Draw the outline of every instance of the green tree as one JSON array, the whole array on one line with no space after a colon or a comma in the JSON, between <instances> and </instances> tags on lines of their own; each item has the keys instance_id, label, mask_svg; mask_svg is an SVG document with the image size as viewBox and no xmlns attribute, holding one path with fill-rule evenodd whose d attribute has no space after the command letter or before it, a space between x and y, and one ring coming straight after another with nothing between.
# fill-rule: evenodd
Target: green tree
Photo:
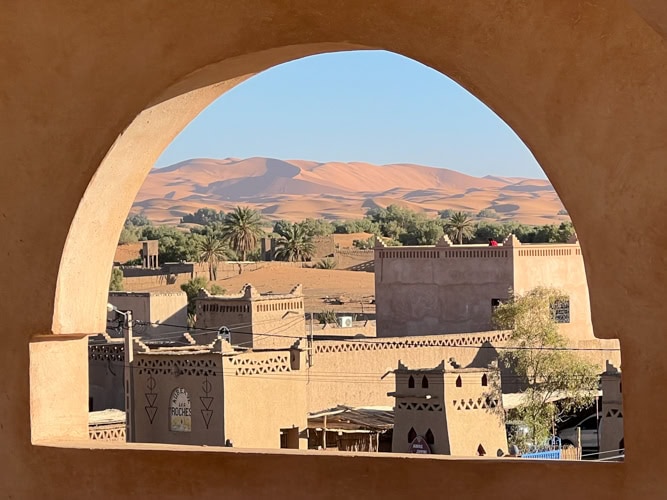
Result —
<instances>
[{"instance_id":1,"label":"green tree","mask_svg":"<svg viewBox=\"0 0 667 500\"><path fill-rule=\"evenodd\" d=\"M184 215L181 219L181 223L193 223L207 226L213 223L218 222L218 223L223 222L225 215L222 211L217 211L211 208L206 207L199 209L193 213Z\"/></svg>"},{"instance_id":2,"label":"green tree","mask_svg":"<svg viewBox=\"0 0 667 500\"><path fill-rule=\"evenodd\" d=\"M399 241L405 245L435 245L439 239L443 236L444 232L442 222L438 219L432 219L418 218L408 226L407 230L399 236Z\"/></svg>"},{"instance_id":3,"label":"green tree","mask_svg":"<svg viewBox=\"0 0 667 500\"><path fill-rule=\"evenodd\" d=\"M286 231L285 235L280 237L276 246L275 256L277 260L290 261L292 262L309 260L315 251L315 247L312 241L312 237L306 233L305 229L300 224L292 224Z\"/></svg>"},{"instance_id":4,"label":"green tree","mask_svg":"<svg viewBox=\"0 0 667 500\"><path fill-rule=\"evenodd\" d=\"M207 280L203 276L198 276L181 285L181 289L186 293L188 300L188 314L194 315L196 312L196 304L195 302L200 290L206 288L208 284Z\"/></svg>"},{"instance_id":5,"label":"green tree","mask_svg":"<svg viewBox=\"0 0 667 500\"><path fill-rule=\"evenodd\" d=\"M198 249L199 253L198 258L198 262L208 264L209 280L213 281L217 280L217 267L219 262L224 260L229 256L227 247L221 239L217 238L213 234L204 235L204 239L198 242Z\"/></svg>"},{"instance_id":6,"label":"green tree","mask_svg":"<svg viewBox=\"0 0 667 500\"><path fill-rule=\"evenodd\" d=\"M121 269L113 267L112 269L109 287L109 291L123 291L123 273Z\"/></svg>"},{"instance_id":7,"label":"green tree","mask_svg":"<svg viewBox=\"0 0 667 500\"><path fill-rule=\"evenodd\" d=\"M300 223L304 228L307 234L311 236L326 236L333 233L333 225L329 222L323 219L319 219L307 218Z\"/></svg>"},{"instance_id":8,"label":"green tree","mask_svg":"<svg viewBox=\"0 0 667 500\"><path fill-rule=\"evenodd\" d=\"M226 215L222 227L222 234L224 239L232 249L240 255L241 260L245 261L248 253L254 250L257 246L259 238L264 235L263 225L261 217L257 211L250 208L237 206L234 210Z\"/></svg>"},{"instance_id":9,"label":"green tree","mask_svg":"<svg viewBox=\"0 0 667 500\"><path fill-rule=\"evenodd\" d=\"M586 407L593 403L599 384L596 366L582 358L567 348L566 338L560 333L554 314L555 308L568 298L556 289L539 287L523 295L516 295L508 302L497 307L492 318L498 328L512 331L509 343L515 348L501 353L500 357L506 367L511 369L525 388L523 392L523 404L511 411L510 418L522 420L530 427L534 444L543 442L548 436L554 424L566 413ZM560 399L558 405L551 400Z\"/></svg>"},{"instance_id":10,"label":"green tree","mask_svg":"<svg viewBox=\"0 0 667 500\"><path fill-rule=\"evenodd\" d=\"M161 264L167 262L194 261L198 260L198 242L203 238L200 235L189 232L185 232L174 227L160 226L146 226L142 228L142 239L155 240L159 240L159 259Z\"/></svg>"},{"instance_id":11,"label":"green tree","mask_svg":"<svg viewBox=\"0 0 667 500\"><path fill-rule=\"evenodd\" d=\"M474 233L474 222L468 214L459 211L453 214L446 223L445 230L450 238L458 242L458 244L462 244L464 239L470 239Z\"/></svg>"}]
</instances>

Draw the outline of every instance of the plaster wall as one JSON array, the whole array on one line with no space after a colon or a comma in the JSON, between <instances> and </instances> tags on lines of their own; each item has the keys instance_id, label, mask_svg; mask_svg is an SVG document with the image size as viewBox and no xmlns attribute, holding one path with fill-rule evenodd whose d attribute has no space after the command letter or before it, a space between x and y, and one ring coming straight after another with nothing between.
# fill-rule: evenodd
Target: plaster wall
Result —
<instances>
[{"instance_id":1,"label":"plaster wall","mask_svg":"<svg viewBox=\"0 0 667 500\"><path fill-rule=\"evenodd\" d=\"M218 353L144 354L136 353L132 367L132 390L134 438L135 442L222 446L225 442L225 423L224 400L225 382L222 376L222 356ZM175 389L184 389L188 394L190 401L190 410L191 432L173 431L170 422L170 401ZM210 418L207 423L203 411L211 411ZM212 398L210 402L201 398Z\"/></svg>"},{"instance_id":2,"label":"plaster wall","mask_svg":"<svg viewBox=\"0 0 667 500\"><path fill-rule=\"evenodd\" d=\"M537 487L543 499L562 498L565 483L570 497L663 498L666 487L667 430L662 423L666 403L653 392L665 380L667 340L660 330L667 321L666 235L655 231L664 212L667 117L661 110L667 99L667 49L664 30L667 6L655 0L496 2L485 0L459 2L379 0L375 2L278 1L274 0L175 3L118 1L93 5L84 1L31 3L7 0L0 21L0 98L1 213L4 259L12 264L0 269L0 312L8 324L0 358L6 371L1 390L0 479L5 496L36 499L46 492L72 499L92 497L184 498L196 492L199 498L249 498L289 491L290 498L356 496L362 491L380 498L404 498L419 483L421 496L436 497L446 490L452 497L489 498L510 490L515 498L532 498ZM110 269L118 236L137 190L162 150L188 122L221 93L263 69L315 53L377 47L409 56L453 78L491 107L517 132L542 165L575 223L585 259L595 331L601 337L622 340L627 457L623 464L584 464L505 460L408 459L392 456L250 452L236 449L180 448L173 445L93 444L87 438L87 335L103 331ZM14 286L16 269L27 269L22 283ZM623 228L623 245L609 227ZM125 470L122 482L108 470ZM294 470L299 471L299 488L294 488ZM16 315L31 303L30 315Z\"/></svg>"},{"instance_id":3,"label":"plaster wall","mask_svg":"<svg viewBox=\"0 0 667 500\"><path fill-rule=\"evenodd\" d=\"M296 428L300 432L307 428L306 382L307 378L304 370L305 362L304 354L297 351L273 351L260 353L249 353L236 356L226 356L223 363L225 376L225 429L226 439L231 439L235 447L260 448L271 449L280 448L280 430ZM300 439L300 447L307 448L307 440Z\"/></svg>"},{"instance_id":4,"label":"plaster wall","mask_svg":"<svg viewBox=\"0 0 667 500\"><path fill-rule=\"evenodd\" d=\"M600 429L599 427L600 452L607 452L601 457L610 457L619 453L616 451L625 447L620 444L624 441L623 410L623 401L621 379L621 372L616 373L606 373L602 375L601 382L602 396Z\"/></svg>"},{"instance_id":5,"label":"plaster wall","mask_svg":"<svg viewBox=\"0 0 667 500\"><path fill-rule=\"evenodd\" d=\"M478 449L481 444L486 453L496 457L499 450L507 454L507 444L503 413L498 381L494 384L492 379L498 375L490 370L469 369L465 370L399 370L396 374L396 390L395 423L392 446L392 452L409 453L409 445L408 434L412 428L418 435L424 437L429 429L433 433L434 441L430 446L433 453L457 456L479 456ZM411 375L414 381L414 388L410 388L408 381ZM422 388L422 380L426 376L428 388ZM487 385L482 385L482 378L486 374Z\"/></svg>"},{"instance_id":6,"label":"plaster wall","mask_svg":"<svg viewBox=\"0 0 667 500\"><path fill-rule=\"evenodd\" d=\"M570 304L570 322L559 324L559 330L571 340L584 340L593 338L593 329L591 321L589 295L583 259L579 245L524 245L513 248L514 254L514 290L519 294L525 293L538 286L556 288L561 290L568 296Z\"/></svg>"},{"instance_id":7,"label":"plaster wall","mask_svg":"<svg viewBox=\"0 0 667 500\"><path fill-rule=\"evenodd\" d=\"M435 366L445 359L454 358L463 368L470 365L485 367L498 356L494 346L503 345L508 332L488 332L477 334L453 334L444 338L438 335L403 338L384 338L341 341L315 341L313 345L313 364L309 371L308 390L308 411L315 412L341 405L356 406L374 405L392 406L395 400L386 394L393 391L395 382L391 374L399 360L409 366Z\"/></svg>"},{"instance_id":8,"label":"plaster wall","mask_svg":"<svg viewBox=\"0 0 667 500\"><path fill-rule=\"evenodd\" d=\"M165 333L171 333L178 329L174 325L185 329L187 325L187 294L180 292L109 292L109 302L116 306L121 311L131 310L133 314L133 320L139 322L147 324L135 326L136 333L149 338L158 336ZM112 312L107 314L108 319L112 319L116 313ZM159 323L166 323L166 325L159 325Z\"/></svg>"},{"instance_id":9,"label":"plaster wall","mask_svg":"<svg viewBox=\"0 0 667 500\"><path fill-rule=\"evenodd\" d=\"M375 289L378 337L387 337L485 331L492 329L491 320L492 298L507 298L513 282L512 250L501 247L491 248L487 247L440 249L435 247L376 248Z\"/></svg>"},{"instance_id":10,"label":"plaster wall","mask_svg":"<svg viewBox=\"0 0 667 500\"><path fill-rule=\"evenodd\" d=\"M257 292L246 293L246 297L220 296L208 296L197 299L197 328L219 329L222 325L230 328L232 345L257 349L275 349L291 347L299 338L303 338L305 330L305 316L303 296L300 290L297 294L271 295L261 295Z\"/></svg>"},{"instance_id":11,"label":"plaster wall","mask_svg":"<svg viewBox=\"0 0 667 500\"><path fill-rule=\"evenodd\" d=\"M104 343L88 345L89 397L92 403L92 411L111 409L125 410L124 365L124 347L122 341L115 343Z\"/></svg>"},{"instance_id":12,"label":"plaster wall","mask_svg":"<svg viewBox=\"0 0 667 500\"><path fill-rule=\"evenodd\" d=\"M447 416L447 427L452 455L465 456L479 456L478 448L481 444L487 456L498 456L499 450L507 454L507 440L502 399L497 389L500 385L499 373L488 370L473 370L451 371L447 370L445 374L445 405ZM482 380L484 374L487 378L487 386L483 385ZM462 377L460 387L456 384L458 377Z\"/></svg>"}]
</instances>

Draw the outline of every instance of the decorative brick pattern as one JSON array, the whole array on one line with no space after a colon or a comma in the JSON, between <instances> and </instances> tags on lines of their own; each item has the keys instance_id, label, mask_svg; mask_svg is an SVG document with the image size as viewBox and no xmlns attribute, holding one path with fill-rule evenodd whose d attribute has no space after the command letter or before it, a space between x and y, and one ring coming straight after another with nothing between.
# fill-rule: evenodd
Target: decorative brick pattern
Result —
<instances>
[{"instance_id":1,"label":"decorative brick pattern","mask_svg":"<svg viewBox=\"0 0 667 500\"><path fill-rule=\"evenodd\" d=\"M125 424L115 425L89 427L89 436L90 440L105 441L119 441L126 442Z\"/></svg>"},{"instance_id":2,"label":"decorative brick pattern","mask_svg":"<svg viewBox=\"0 0 667 500\"><path fill-rule=\"evenodd\" d=\"M162 375L178 373L179 375L202 376L214 376L218 365L214 360L208 359L164 359L160 358L156 359L139 358L136 363L139 375L145 374L150 375Z\"/></svg>"},{"instance_id":3,"label":"decorative brick pattern","mask_svg":"<svg viewBox=\"0 0 667 500\"><path fill-rule=\"evenodd\" d=\"M332 353L366 351L391 350L408 348L431 347L449 347L472 346L480 346L485 343L496 343L508 341L510 337L510 332L490 332L481 334L448 334L426 339L422 338L418 339L403 338L394 340L380 341L332 341L326 344L322 343L316 343L315 348L315 353Z\"/></svg>"},{"instance_id":4,"label":"decorative brick pattern","mask_svg":"<svg viewBox=\"0 0 667 500\"><path fill-rule=\"evenodd\" d=\"M120 344L115 345L105 344L99 345L89 345L89 360L94 361L100 360L103 361L124 361L124 346Z\"/></svg>"},{"instance_id":5,"label":"decorative brick pattern","mask_svg":"<svg viewBox=\"0 0 667 500\"><path fill-rule=\"evenodd\" d=\"M443 412L444 410L443 406L438 403L427 403L405 402L399 402L396 409L405 410L428 411Z\"/></svg>"},{"instance_id":6,"label":"decorative brick pattern","mask_svg":"<svg viewBox=\"0 0 667 500\"><path fill-rule=\"evenodd\" d=\"M236 357L230 358L231 365L236 367L235 374L248 376L266 374L289 372L291 371L290 358L288 354L281 354L270 358L260 359L256 359L241 357Z\"/></svg>"},{"instance_id":7,"label":"decorative brick pattern","mask_svg":"<svg viewBox=\"0 0 667 500\"><path fill-rule=\"evenodd\" d=\"M490 397L484 398L479 398L475 401L472 399L468 399L467 401L463 399L457 400L453 400L452 403L456 410L466 410L491 409L496 408L499 404L499 399Z\"/></svg>"}]
</instances>

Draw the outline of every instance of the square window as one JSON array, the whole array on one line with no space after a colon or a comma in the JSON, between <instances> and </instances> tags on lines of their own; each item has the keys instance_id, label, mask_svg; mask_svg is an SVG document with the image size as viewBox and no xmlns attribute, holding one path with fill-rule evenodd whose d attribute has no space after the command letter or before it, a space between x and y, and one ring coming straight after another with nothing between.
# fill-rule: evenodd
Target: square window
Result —
<instances>
[{"instance_id":1,"label":"square window","mask_svg":"<svg viewBox=\"0 0 667 500\"><path fill-rule=\"evenodd\" d=\"M551 305L551 310L555 323L570 323L570 303L569 298L564 298L555 300Z\"/></svg>"}]
</instances>

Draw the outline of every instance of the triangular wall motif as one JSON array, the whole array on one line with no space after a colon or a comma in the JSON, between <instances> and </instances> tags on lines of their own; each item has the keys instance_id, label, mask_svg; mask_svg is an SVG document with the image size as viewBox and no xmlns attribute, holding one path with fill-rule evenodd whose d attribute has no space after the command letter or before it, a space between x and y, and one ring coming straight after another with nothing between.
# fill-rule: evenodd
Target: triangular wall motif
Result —
<instances>
[{"instance_id":1,"label":"triangular wall motif","mask_svg":"<svg viewBox=\"0 0 667 500\"><path fill-rule=\"evenodd\" d=\"M152 424L155 417L157 411L157 407L154 407L146 406L145 409L148 416L149 422Z\"/></svg>"},{"instance_id":2,"label":"triangular wall motif","mask_svg":"<svg viewBox=\"0 0 667 500\"><path fill-rule=\"evenodd\" d=\"M209 410L201 410L201 411L206 428L208 429L212 417L213 411Z\"/></svg>"},{"instance_id":3,"label":"triangular wall motif","mask_svg":"<svg viewBox=\"0 0 667 500\"><path fill-rule=\"evenodd\" d=\"M145 393L145 396L149 407L153 407L157 397L157 393Z\"/></svg>"}]
</instances>

